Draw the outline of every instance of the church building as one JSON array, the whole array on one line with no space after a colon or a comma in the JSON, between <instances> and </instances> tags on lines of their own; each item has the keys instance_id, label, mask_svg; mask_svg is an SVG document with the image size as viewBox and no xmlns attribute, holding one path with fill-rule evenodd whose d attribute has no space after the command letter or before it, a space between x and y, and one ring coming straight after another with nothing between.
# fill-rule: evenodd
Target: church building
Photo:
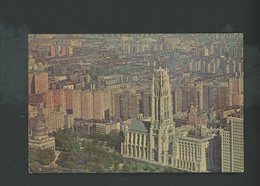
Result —
<instances>
[{"instance_id":1,"label":"church building","mask_svg":"<svg viewBox=\"0 0 260 186\"><path fill-rule=\"evenodd\" d=\"M121 153L126 157L156 162L166 165L170 165L175 166L175 158L176 154L174 153L176 148L175 137L175 123L173 122L172 107L172 102L170 85L169 81L168 70L161 68L155 70L153 77L151 108L152 112L150 121L136 119L126 122L124 126L124 143L122 143Z\"/></svg>"},{"instance_id":2,"label":"church building","mask_svg":"<svg viewBox=\"0 0 260 186\"><path fill-rule=\"evenodd\" d=\"M124 141L121 145L121 152L124 157L131 158L158 164L171 166L178 169L194 172L206 172L219 170L219 157L217 156L219 148L219 138L215 135L209 135L207 127L203 125L205 132L196 134L196 135L189 136L177 134L175 128L175 122L173 121L172 104L171 91L169 79L168 70L160 68L154 70L152 88L151 111L151 119L147 120L141 119L143 118L129 120L124 122L124 127L123 131L124 137ZM199 128L195 130L204 131Z\"/></svg>"},{"instance_id":3,"label":"church building","mask_svg":"<svg viewBox=\"0 0 260 186\"><path fill-rule=\"evenodd\" d=\"M32 128L32 134L33 135L29 136L29 148L34 149L49 149L55 151L55 138L53 137L48 136L47 128L45 123L41 116L36 116L36 121Z\"/></svg>"}]
</instances>

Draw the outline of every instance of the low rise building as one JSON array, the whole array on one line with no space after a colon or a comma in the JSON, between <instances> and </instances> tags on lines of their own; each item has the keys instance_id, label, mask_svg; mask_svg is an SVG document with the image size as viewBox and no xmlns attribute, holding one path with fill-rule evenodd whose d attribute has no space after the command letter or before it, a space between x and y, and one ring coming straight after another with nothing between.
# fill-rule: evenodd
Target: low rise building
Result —
<instances>
[{"instance_id":1,"label":"low rise building","mask_svg":"<svg viewBox=\"0 0 260 186\"><path fill-rule=\"evenodd\" d=\"M192 136L186 135L188 136L178 136L177 140L176 159L176 168L189 171L200 172L210 172L219 171L220 167L220 140L219 136L203 136L195 135L197 136Z\"/></svg>"},{"instance_id":2,"label":"low rise building","mask_svg":"<svg viewBox=\"0 0 260 186\"><path fill-rule=\"evenodd\" d=\"M49 137L48 135L46 123L39 117L37 117L37 120L35 124L33 125L32 130L32 134L33 135L29 136L29 148L36 149L46 149L55 150L55 138L53 137Z\"/></svg>"}]
</instances>

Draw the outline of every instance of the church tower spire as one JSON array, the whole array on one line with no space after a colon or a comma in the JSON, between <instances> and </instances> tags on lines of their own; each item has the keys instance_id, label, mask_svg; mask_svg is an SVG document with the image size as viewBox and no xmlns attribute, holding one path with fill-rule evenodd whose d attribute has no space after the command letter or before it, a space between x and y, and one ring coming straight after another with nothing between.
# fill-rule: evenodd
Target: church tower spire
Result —
<instances>
[{"instance_id":1,"label":"church tower spire","mask_svg":"<svg viewBox=\"0 0 260 186\"><path fill-rule=\"evenodd\" d=\"M173 143L172 144L175 134L175 126L173 121L172 108L171 90L170 85L168 71L160 67L160 68L154 71L153 79L152 92L152 113L151 124L149 132L149 160L156 161L165 164L169 163L169 149L172 149Z\"/></svg>"},{"instance_id":2,"label":"church tower spire","mask_svg":"<svg viewBox=\"0 0 260 186\"><path fill-rule=\"evenodd\" d=\"M172 110L172 101L171 90L169 81L168 70L160 67L160 68L154 71L153 79L152 94L152 122L155 126L159 126L164 125L173 119Z\"/></svg>"}]
</instances>

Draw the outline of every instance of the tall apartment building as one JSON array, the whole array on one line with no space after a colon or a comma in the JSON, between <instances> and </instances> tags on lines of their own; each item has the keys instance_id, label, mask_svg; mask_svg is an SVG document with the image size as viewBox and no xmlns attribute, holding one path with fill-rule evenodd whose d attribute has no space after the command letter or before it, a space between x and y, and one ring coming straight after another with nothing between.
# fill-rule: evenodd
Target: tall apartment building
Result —
<instances>
[{"instance_id":1,"label":"tall apartment building","mask_svg":"<svg viewBox=\"0 0 260 186\"><path fill-rule=\"evenodd\" d=\"M104 119L107 120L111 119L114 115L114 100L113 91L111 90L103 90L104 104Z\"/></svg>"},{"instance_id":2,"label":"tall apartment building","mask_svg":"<svg viewBox=\"0 0 260 186\"><path fill-rule=\"evenodd\" d=\"M229 105L229 93L228 86L226 84L219 82L218 82L212 86L209 87L209 102L210 100L209 106L213 108L214 109L222 109Z\"/></svg>"},{"instance_id":3,"label":"tall apartment building","mask_svg":"<svg viewBox=\"0 0 260 186\"><path fill-rule=\"evenodd\" d=\"M190 100L190 92L189 87L183 87L182 90L182 112L186 112L190 106L191 101Z\"/></svg>"},{"instance_id":4,"label":"tall apartment building","mask_svg":"<svg viewBox=\"0 0 260 186\"><path fill-rule=\"evenodd\" d=\"M221 163L221 172L244 172L244 119L242 118L232 117L228 117L227 120L227 124L226 128L220 129L221 141L221 158L222 156Z\"/></svg>"},{"instance_id":5,"label":"tall apartment building","mask_svg":"<svg viewBox=\"0 0 260 186\"><path fill-rule=\"evenodd\" d=\"M64 91L66 103L65 108L68 109L72 109L72 90L70 89L66 89L62 90Z\"/></svg>"},{"instance_id":6,"label":"tall apartment building","mask_svg":"<svg viewBox=\"0 0 260 186\"><path fill-rule=\"evenodd\" d=\"M241 72L241 75L231 78L228 80L229 90L229 106L238 105L242 106L243 104L244 85L243 79L243 75Z\"/></svg>"},{"instance_id":7,"label":"tall apartment building","mask_svg":"<svg viewBox=\"0 0 260 186\"><path fill-rule=\"evenodd\" d=\"M93 95L91 91L82 91L81 94L81 98L78 100L81 100L81 118L84 119L93 119ZM80 103L77 103L77 105L80 105Z\"/></svg>"},{"instance_id":8,"label":"tall apartment building","mask_svg":"<svg viewBox=\"0 0 260 186\"><path fill-rule=\"evenodd\" d=\"M139 113L139 107L140 109L139 103L139 99L138 95L130 92L125 92L123 93L116 93L115 96L115 119L118 120L127 120L131 118L137 118Z\"/></svg>"},{"instance_id":9,"label":"tall apartment building","mask_svg":"<svg viewBox=\"0 0 260 186\"><path fill-rule=\"evenodd\" d=\"M103 91L99 90L93 92L93 117L96 119L104 119L104 98Z\"/></svg>"},{"instance_id":10,"label":"tall apartment building","mask_svg":"<svg viewBox=\"0 0 260 186\"><path fill-rule=\"evenodd\" d=\"M53 112L55 109L54 94L54 92L52 91L47 91L45 94L45 98L44 103L45 101L45 107L47 112Z\"/></svg>"},{"instance_id":11,"label":"tall apartment building","mask_svg":"<svg viewBox=\"0 0 260 186\"><path fill-rule=\"evenodd\" d=\"M174 99L174 112L175 114L180 113L182 112L183 108L183 102L182 98L183 98L182 94L182 90L178 88L177 87L174 91L173 95Z\"/></svg>"},{"instance_id":12,"label":"tall apartment building","mask_svg":"<svg viewBox=\"0 0 260 186\"><path fill-rule=\"evenodd\" d=\"M34 94L38 94L47 92L49 88L48 79L48 73L46 72L37 72L32 73L29 73L28 78L28 93L29 95Z\"/></svg>"},{"instance_id":13,"label":"tall apartment building","mask_svg":"<svg viewBox=\"0 0 260 186\"><path fill-rule=\"evenodd\" d=\"M49 113L50 112L55 111L61 108L64 110L68 109L72 109L72 90L66 89L64 90L60 89L58 90L50 90L45 93L45 98L44 103L45 101L45 107Z\"/></svg>"},{"instance_id":14,"label":"tall apartment building","mask_svg":"<svg viewBox=\"0 0 260 186\"><path fill-rule=\"evenodd\" d=\"M77 90L76 90L72 92L72 98L73 108L72 106L73 110L73 114L74 118L79 118L83 117L81 115L81 91Z\"/></svg>"},{"instance_id":15,"label":"tall apartment building","mask_svg":"<svg viewBox=\"0 0 260 186\"><path fill-rule=\"evenodd\" d=\"M209 108L209 87L207 85L203 85L202 90L202 99L201 106L203 111L207 111Z\"/></svg>"},{"instance_id":16,"label":"tall apartment building","mask_svg":"<svg viewBox=\"0 0 260 186\"><path fill-rule=\"evenodd\" d=\"M113 98L111 90L89 90L83 91L79 90L75 90L73 91L72 92L72 106L73 114L75 118L90 119L100 119L98 120L110 119L113 115L114 111L113 110L113 102L112 100Z\"/></svg>"}]
</instances>

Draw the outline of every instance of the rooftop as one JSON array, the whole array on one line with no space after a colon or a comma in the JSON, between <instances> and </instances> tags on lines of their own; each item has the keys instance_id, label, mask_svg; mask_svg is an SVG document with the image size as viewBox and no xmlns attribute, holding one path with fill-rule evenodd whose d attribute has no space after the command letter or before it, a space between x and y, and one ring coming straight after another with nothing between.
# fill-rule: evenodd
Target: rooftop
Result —
<instances>
[{"instance_id":1,"label":"rooftop","mask_svg":"<svg viewBox=\"0 0 260 186\"><path fill-rule=\"evenodd\" d=\"M132 131L141 132L148 133L150 124L150 122L138 120L134 119L136 120L132 120L128 126L129 130Z\"/></svg>"}]
</instances>

